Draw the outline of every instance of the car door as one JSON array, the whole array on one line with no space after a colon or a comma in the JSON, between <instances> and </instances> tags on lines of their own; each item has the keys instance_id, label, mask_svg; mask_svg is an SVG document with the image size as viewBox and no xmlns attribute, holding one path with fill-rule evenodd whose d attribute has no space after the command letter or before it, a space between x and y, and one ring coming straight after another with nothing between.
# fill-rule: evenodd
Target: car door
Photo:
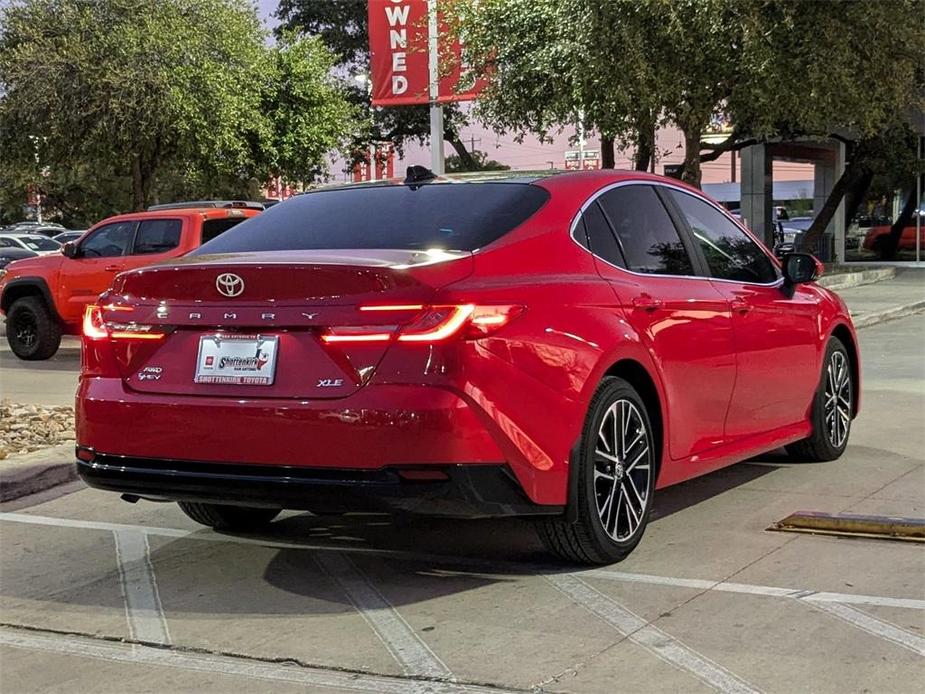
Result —
<instances>
[{"instance_id":1,"label":"car door","mask_svg":"<svg viewBox=\"0 0 925 694\"><path fill-rule=\"evenodd\" d=\"M726 423L726 435L730 440L771 431L805 420L818 382L818 342L820 298L812 287L800 285L784 289L781 274L764 248L716 206L692 194L672 189L671 196L686 221L711 274L711 282L730 304L737 351L737 377Z\"/></svg>"},{"instance_id":2,"label":"car door","mask_svg":"<svg viewBox=\"0 0 925 694\"><path fill-rule=\"evenodd\" d=\"M653 186L636 183L619 185L605 192L584 209L583 217L600 275L610 283L634 331L643 340L659 370L667 400L665 404L669 456L673 459L687 458L723 443L725 418L735 379L734 344L730 311L727 303L708 279L700 275L687 240L682 239L675 222Z\"/></svg>"},{"instance_id":3,"label":"car door","mask_svg":"<svg viewBox=\"0 0 925 694\"><path fill-rule=\"evenodd\" d=\"M137 221L122 221L103 225L89 233L79 243L75 258L65 258L60 267L58 310L65 322L74 323L81 319L85 306L93 301L108 288L116 274L126 269L125 256L131 244Z\"/></svg>"},{"instance_id":4,"label":"car door","mask_svg":"<svg viewBox=\"0 0 925 694\"><path fill-rule=\"evenodd\" d=\"M180 244L183 223L181 219L175 218L147 219L139 222L129 254L124 258L124 269L129 270L147 265L175 256L175 250Z\"/></svg>"}]
</instances>

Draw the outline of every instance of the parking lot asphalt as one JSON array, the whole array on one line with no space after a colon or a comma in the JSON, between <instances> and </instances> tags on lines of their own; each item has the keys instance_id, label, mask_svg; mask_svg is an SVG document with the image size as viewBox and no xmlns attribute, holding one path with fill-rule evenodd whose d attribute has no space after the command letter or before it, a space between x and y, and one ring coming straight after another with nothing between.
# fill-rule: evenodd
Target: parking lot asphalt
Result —
<instances>
[{"instance_id":1,"label":"parking lot asphalt","mask_svg":"<svg viewBox=\"0 0 925 694\"><path fill-rule=\"evenodd\" d=\"M73 485L0 507L0 689L4 692L151 692L304 691L430 692L530 690L584 692L920 692L925 678L925 546L918 543L770 532L769 525L798 510L925 517L925 319L920 314L860 331L864 370L862 409L845 456L831 463L793 463L779 452L658 492L654 518L640 547L624 563L594 570L552 563L525 521L402 519L373 515L326 517L287 512L262 535L229 535L200 528L171 504L123 503L117 496Z\"/></svg>"}]
</instances>

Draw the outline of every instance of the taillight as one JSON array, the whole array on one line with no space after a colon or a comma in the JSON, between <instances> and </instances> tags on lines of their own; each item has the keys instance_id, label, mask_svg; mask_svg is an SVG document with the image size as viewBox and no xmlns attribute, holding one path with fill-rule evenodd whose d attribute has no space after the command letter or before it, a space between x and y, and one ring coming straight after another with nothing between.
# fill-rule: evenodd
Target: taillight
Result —
<instances>
[{"instance_id":1,"label":"taillight","mask_svg":"<svg viewBox=\"0 0 925 694\"><path fill-rule=\"evenodd\" d=\"M103 310L132 311L131 307L123 307L88 305L85 311L82 329L83 335L89 340L118 339L156 340L163 338L165 334L160 327L146 324L105 322L102 315Z\"/></svg>"},{"instance_id":2,"label":"taillight","mask_svg":"<svg viewBox=\"0 0 925 694\"><path fill-rule=\"evenodd\" d=\"M331 327L320 337L325 343L387 342L392 341L426 343L440 342L453 337L476 339L489 335L502 327L524 311L524 307L515 305L484 305L466 304L425 306L404 304L400 305L373 305L360 307L360 312L390 312L411 314L408 322L389 325Z\"/></svg>"}]
</instances>

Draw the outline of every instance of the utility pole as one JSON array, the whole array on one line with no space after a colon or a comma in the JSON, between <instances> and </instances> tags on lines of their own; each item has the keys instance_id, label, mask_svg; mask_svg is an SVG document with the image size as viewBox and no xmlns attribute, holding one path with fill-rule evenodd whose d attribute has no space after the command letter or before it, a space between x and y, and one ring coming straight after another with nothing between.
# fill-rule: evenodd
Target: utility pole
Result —
<instances>
[{"instance_id":1,"label":"utility pole","mask_svg":"<svg viewBox=\"0 0 925 694\"><path fill-rule=\"evenodd\" d=\"M428 0L428 36L429 58L429 83L430 117L431 171L437 175L443 175L445 171L445 165L443 145L444 123L443 107L439 104L438 33L437 8L437 0Z\"/></svg>"}]
</instances>

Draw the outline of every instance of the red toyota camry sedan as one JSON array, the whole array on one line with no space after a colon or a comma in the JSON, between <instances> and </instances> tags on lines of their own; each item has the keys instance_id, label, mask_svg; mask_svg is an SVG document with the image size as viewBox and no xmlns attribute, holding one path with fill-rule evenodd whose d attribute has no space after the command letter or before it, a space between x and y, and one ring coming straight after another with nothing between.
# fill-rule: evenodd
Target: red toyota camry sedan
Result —
<instances>
[{"instance_id":1,"label":"red toyota camry sedan","mask_svg":"<svg viewBox=\"0 0 925 694\"><path fill-rule=\"evenodd\" d=\"M610 563L628 556L643 535L657 490L782 446L800 460L833 460L843 453L859 403L859 355L851 319L841 298L813 283L820 267L812 256L793 254L779 261L717 203L677 181L636 172L607 171L450 181L413 166L406 180L322 189L284 202L234 228L181 259L121 274L85 316L81 374L77 402L77 469L90 486L122 493L126 500L176 501L191 518L210 526L249 530L268 523L284 508L331 513L380 510L461 516L533 516L544 544L559 557L583 563Z\"/></svg>"}]
</instances>

